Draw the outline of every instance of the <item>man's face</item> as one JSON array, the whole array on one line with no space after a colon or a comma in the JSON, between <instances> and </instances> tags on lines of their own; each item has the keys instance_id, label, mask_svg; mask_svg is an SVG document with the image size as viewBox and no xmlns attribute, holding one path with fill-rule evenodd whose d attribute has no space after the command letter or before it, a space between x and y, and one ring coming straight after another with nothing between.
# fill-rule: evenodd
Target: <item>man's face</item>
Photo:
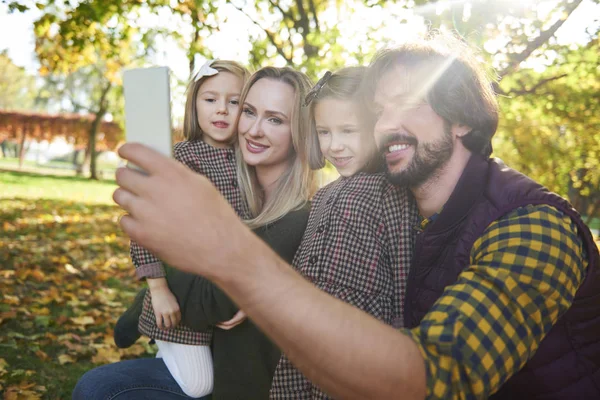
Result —
<instances>
[{"instance_id":1,"label":"man's face","mask_svg":"<svg viewBox=\"0 0 600 400\"><path fill-rule=\"evenodd\" d=\"M376 143L386 161L388 177L393 184L417 188L440 172L452 155L454 147L454 138L449 125L426 103L423 79L419 79L417 74L408 75L404 67L395 67L382 75L375 90L374 103L377 116L374 132Z\"/></svg>"}]
</instances>

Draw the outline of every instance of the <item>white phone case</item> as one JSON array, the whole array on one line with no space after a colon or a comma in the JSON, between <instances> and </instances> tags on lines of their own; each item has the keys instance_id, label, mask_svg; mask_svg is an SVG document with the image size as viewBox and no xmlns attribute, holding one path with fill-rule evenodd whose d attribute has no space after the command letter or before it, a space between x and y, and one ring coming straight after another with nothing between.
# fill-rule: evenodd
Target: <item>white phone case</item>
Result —
<instances>
[{"instance_id":1,"label":"white phone case","mask_svg":"<svg viewBox=\"0 0 600 400\"><path fill-rule=\"evenodd\" d=\"M170 157L172 156L172 137L170 103L169 70L166 66L125 70L123 77L123 81L125 101L125 125L127 142L138 142L146 145Z\"/></svg>"}]
</instances>

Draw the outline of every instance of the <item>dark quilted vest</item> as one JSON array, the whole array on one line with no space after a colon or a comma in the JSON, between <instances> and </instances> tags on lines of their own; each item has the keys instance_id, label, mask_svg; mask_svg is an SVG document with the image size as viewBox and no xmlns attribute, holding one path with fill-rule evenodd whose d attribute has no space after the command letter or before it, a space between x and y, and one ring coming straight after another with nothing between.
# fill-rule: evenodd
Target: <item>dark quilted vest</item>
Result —
<instances>
[{"instance_id":1,"label":"dark quilted vest","mask_svg":"<svg viewBox=\"0 0 600 400\"><path fill-rule=\"evenodd\" d=\"M577 226L589 263L585 278L575 297L573 305L557 322L544 339L533 358L514 376L508 380L492 398L497 399L600 399L600 267L598 250L589 231L578 214L567 201L518 172L507 167L499 160L486 160L474 155L468 163L452 195L435 221L418 235L407 287L405 306L405 325L410 328L417 326L427 312L441 295L445 287L454 283L459 275L469 264L472 245L492 222L515 209L527 205L547 204L556 208L571 218Z\"/></svg>"}]
</instances>

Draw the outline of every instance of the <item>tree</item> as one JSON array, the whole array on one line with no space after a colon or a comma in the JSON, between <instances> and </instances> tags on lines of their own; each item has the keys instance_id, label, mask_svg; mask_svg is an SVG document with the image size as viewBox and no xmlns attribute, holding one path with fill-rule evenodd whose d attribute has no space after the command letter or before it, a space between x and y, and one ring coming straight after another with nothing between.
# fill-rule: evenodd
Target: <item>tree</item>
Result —
<instances>
[{"instance_id":1,"label":"tree","mask_svg":"<svg viewBox=\"0 0 600 400\"><path fill-rule=\"evenodd\" d=\"M125 67L132 68L144 53L142 34L128 22L136 16L130 14L118 14L119 2L93 2L85 1L72 8L68 2L63 6L56 5L52 0L44 7L44 15L35 23L36 49L41 65L40 72L43 76L50 74L75 80L80 87L84 84L89 90L86 103L71 94L70 99L76 110L85 110L95 115L95 119L91 125L85 158L90 160L91 179L98 179L96 168L96 138L99 125L108 112L116 113L120 108L118 102L121 80L121 70Z\"/></svg>"}]
</instances>

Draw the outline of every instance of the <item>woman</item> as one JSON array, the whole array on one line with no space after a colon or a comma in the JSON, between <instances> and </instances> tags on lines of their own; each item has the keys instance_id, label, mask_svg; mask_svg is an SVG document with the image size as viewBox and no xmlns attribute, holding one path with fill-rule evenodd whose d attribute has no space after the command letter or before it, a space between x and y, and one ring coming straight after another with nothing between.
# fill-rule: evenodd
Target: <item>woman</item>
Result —
<instances>
[{"instance_id":1,"label":"woman","mask_svg":"<svg viewBox=\"0 0 600 400\"><path fill-rule=\"evenodd\" d=\"M309 169L306 139L308 126L307 109L301 105L312 83L305 75L289 68L266 67L256 72L245 86L240 99L241 111L238 121L237 169L240 188L249 208L250 216L246 223L285 260L291 262L305 230L308 216L308 201L313 187L314 175ZM220 399L253 399L268 398L273 373L280 356L279 350L248 320L229 330L215 329L213 336L214 397ZM160 359L138 359L103 366L88 372L80 379L73 393L73 399L139 398L187 399ZM225 294L209 282L200 277L189 279L189 275L170 269L166 278L180 305L183 322L192 329L201 330L229 319L239 311Z\"/></svg>"}]
</instances>

